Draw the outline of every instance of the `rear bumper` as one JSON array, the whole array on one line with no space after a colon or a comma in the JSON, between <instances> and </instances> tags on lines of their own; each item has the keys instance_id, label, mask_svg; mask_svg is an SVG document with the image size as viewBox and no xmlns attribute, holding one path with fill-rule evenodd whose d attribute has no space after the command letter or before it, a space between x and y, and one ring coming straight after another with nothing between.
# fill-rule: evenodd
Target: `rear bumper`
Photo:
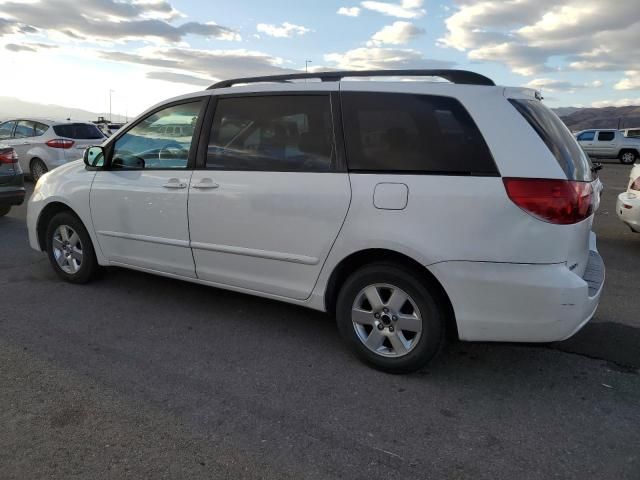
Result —
<instances>
[{"instance_id":1,"label":"rear bumper","mask_svg":"<svg viewBox=\"0 0 640 480\"><path fill-rule=\"evenodd\" d=\"M9 205L13 206L20 205L24 202L25 194L25 188L22 186L18 187L14 186L6 187L2 186L0 189L0 205Z\"/></svg>"},{"instance_id":2,"label":"rear bumper","mask_svg":"<svg viewBox=\"0 0 640 480\"><path fill-rule=\"evenodd\" d=\"M594 240L585 272L582 277L574 273L564 264L520 264L477 262L445 262L431 266L430 269L441 282L449 296L453 307L461 340L479 341L536 342L550 342L563 340L573 335L591 319L597 308L604 283L605 271L603 262L595 247Z\"/></svg>"},{"instance_id":3,"label":"rear bumper","mask_svg":"<svg viewBox=\"0 0 640 480\"><path fill-rule=\"evenodd\" d=\"M621 220L635 232L640 233L640 191L637 195L624 192L618 196L616 207L616 213Z\"/></svg>"}]
</instances>

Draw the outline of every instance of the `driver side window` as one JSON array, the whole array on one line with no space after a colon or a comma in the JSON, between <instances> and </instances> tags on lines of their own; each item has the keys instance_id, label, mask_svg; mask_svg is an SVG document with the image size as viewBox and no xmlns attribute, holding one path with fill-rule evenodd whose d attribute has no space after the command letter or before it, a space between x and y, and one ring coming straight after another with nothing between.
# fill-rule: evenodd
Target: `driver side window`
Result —
<instances>
[{"instance_id":1,"label":"driver side window","mask_svg":"<svg viewBox=\"0 0 640 480\"><path fill-rule=\"evenodd\" d=\"M171 106L153 113L141 121L115 141L111 162L111 169L186 169L191 148L195 128L202 106L202 99L194 102Z\"/></svg>"}]
</instances>

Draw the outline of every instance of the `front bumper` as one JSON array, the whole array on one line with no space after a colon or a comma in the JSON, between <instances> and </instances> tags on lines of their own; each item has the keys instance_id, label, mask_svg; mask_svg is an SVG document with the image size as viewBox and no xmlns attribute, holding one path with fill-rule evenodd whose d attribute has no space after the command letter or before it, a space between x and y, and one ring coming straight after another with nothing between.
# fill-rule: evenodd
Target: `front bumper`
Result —
<instances>
[{"instance_id":1,"label":"front bumper","mask_svg":"<svg viewBox=\"0 0 640 480\"><path fill-rule=\"evenodd\" d=\"M583 327L595 314L603 287L605 276L604 264L596 249L594 237L585 273L580 277L563 264L521 264L478 262L445 262L431 266L430 269L442 284L449 296L455 313L460 339L471 341L542 342L560 341L570 337Z\"/></svg>"},{"instance_id":2,"label":"front bumper","mask_svg":"<svg viewBox=\"0 0 640 480\"><path fill-rule=\"evenodd\" d=\"M619 194L616 205L616 212L619 218L634 232L640 233L640 192L637 194L626 192Z\"/></svg>"}]
</instances>

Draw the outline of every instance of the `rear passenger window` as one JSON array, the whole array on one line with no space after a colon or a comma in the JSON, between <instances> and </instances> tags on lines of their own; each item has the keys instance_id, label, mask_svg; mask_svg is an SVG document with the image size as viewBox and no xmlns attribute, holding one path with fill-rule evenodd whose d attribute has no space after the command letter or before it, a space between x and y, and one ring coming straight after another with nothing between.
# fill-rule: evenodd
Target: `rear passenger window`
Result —
<instances>
[{"instance_id":1,"label":"rear passenger window","mask_svg":"<svg viewBox=\"0 0 640 480\"><path fill-rule=\"evenodd\" d=\"M45 124L37 122L35 122L35 136L39 136L42 135L48 130L49 126Z\"/></svg>"},{"instance_id":2,"label":"rear passenger window","mask_svg":"<svg viewBox=\"0 0 640 480\"><path fill-rule=\"evenodd\" d=\"M598 135L598 141L611 141L615 138L615 134L616 133L608 131L610 132L599 132Z\"/></svg>"},{"instance_id":3,"label":"rear passenger window","mask_svg":"<svg viewBox=\"0 0 640 480\"><path fill-rule=\"evenodd\" d=\"M447 97L423 95L387 93L347 92L342 94L343 117L349 169L353 171L376 171L494 175L499 174L484 139L469 114L457 100Z\"/></svg>"},{"instance_id":4,"label":"rear passenger window","mask_svg":"<svg viewBox=\"0 0 640 480\"><path fill-rule=\"evenodd\" d=\"M325 172L334 169L335 153L330 100L328 95L275 95L273 96L255 96L224 98L218 100L208 147L206 167L213 169L273 171L314 171Z\"/></svg>"}]
</instances>

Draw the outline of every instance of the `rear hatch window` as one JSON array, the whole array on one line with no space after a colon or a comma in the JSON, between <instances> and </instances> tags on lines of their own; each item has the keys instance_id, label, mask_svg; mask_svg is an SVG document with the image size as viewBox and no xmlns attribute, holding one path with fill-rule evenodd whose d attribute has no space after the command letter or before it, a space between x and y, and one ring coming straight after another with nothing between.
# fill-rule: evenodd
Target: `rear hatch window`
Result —
<instances>
[{"instance_id":1,"label":"rear hatch window","mask_svg":"<svg viewBox=\"0 0 640 480\"><path fill-rule=\"evenodd\" d=\"M53 128L57 136L74 139L103 139L104 135L99 130L96 126L91 124L79 123L75 124L56 125Z\"/></svg>"},{"instance_id":2,"label":"rear hatch window","mask_svg":"<svg viewBox=\"0 0 640 480\"><path fill-rule=\"evenodd\" d=\"M544 142L552 153L569 180L582 181L592 181L592 165L589 159L566 126L555 113L544 105L539 100L525 99L508 99L533 128Z\"/></svg>"}]
</instances>

